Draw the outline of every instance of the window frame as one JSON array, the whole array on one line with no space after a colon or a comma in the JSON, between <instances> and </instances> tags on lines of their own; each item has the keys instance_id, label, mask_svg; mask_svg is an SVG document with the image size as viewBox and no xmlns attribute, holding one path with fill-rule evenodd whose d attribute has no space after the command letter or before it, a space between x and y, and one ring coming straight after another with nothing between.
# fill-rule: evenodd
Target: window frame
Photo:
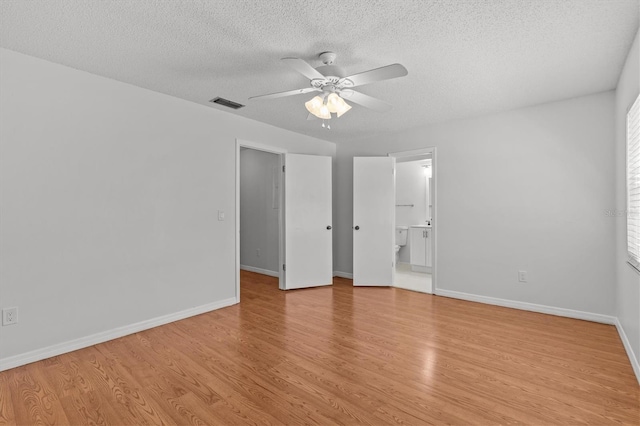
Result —
<instances>
[{"instance_id":1,"label":"window frame","mask_svg":"<svg viewBox=\"0 0 640 426\"><path fill-rule=\"evenodd\" d=\"M636 204L632 205L631 200L631 190L640 190L640 170L632 177L631 170L632 164L630 163L632 151L640 150L640 93L628 109L625 118L625 124L626 128L625 137L625 154L626 210L625 218L626 222L625 231L625 236L627 256L627 263L640 273L640 244L637 249L637 258L631 251L631 247L633 242L630 233L630 220L633 215L637 215L640 220L640 196L635 200ZM636 157L633 164L636 168L640 167L640 151L635 154ZM633 141L630 136L630 129L634 126L638 127ZM640 234L640 222L635 222L636 233ZM635 239L640 242L640 235L635 237ZM635 122L629 120L632 118Z\"/></svg>"}]
</instances>

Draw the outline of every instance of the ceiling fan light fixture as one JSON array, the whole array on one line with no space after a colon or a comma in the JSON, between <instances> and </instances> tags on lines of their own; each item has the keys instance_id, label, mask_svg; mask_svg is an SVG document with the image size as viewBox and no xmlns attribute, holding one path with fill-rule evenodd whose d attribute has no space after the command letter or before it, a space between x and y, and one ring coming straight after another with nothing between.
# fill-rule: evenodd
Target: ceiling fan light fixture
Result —
<instances>
[{"instance_id":1,"label":"ceiling fan light fixture","mask_svg":"<svg viewBox=\"0 0 640 426\"><path fill-rule=\"evenodd\" d=\"M330 119L331 115L329 109L325 103L324 98L320 96L316 96L309 101L305 103L305 106L308 111L315 116L322 119Z\"/></svg>"},{"instance_id":2,"label":"ceiling fan light fixture","mask_svg":"<svg viewBox=\"0 0 640 426\"><path fill-rule=\"evenodd\" d=\"M332 93L328 95L326 104L328 108L329 112L337 114L337 117L341 117L345 113L351 109L351 106L346 103L343 98L336 93Z\"/></svg>"},{"instance_id":3,"label":"ceiling fan light fixture","mask_svg":"<svg viewBox=\"0 0 640 426\"><path fill-rule=\"evenodd\" d=\"M409 73L405 67L397 63L346 76L344 71L335 65L336 54L332 52L323 52L318 56L324 65L316 68L309 63L299 58L288 57L280 59L285 63L299 73L309 79L309 87L250 97L251 100L260 99L273 99L313 92L321 92L321 94L306 102L305 106L308 111L307 120L316 117L325 120L330 120L333 113L340 117L351 109L351 106L344 101L344 97L357 104L366 108L381 112L388 112L392 105L360 92L354 91L353 88L358 86L405 76Z\"/></svg>"}]
</instances>

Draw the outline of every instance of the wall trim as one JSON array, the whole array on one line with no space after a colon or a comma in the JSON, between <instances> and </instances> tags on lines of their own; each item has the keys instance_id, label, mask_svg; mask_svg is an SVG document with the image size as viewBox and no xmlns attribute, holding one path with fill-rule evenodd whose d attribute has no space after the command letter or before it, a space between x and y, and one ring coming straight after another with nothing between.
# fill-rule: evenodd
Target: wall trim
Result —
<instances>
[{"instance_id":1,"label":"wall trim","mask_svg":"<svg viewBox=\"0 0 640 426\"><path fill-rule=\"evenodd\" d=\"M0 371L6 370L84 348L152 328L233 305L238 303L237 297L227 299L191 308L178 312L150 319L72 340L21 354L5 358L0 360Z\"/></svg>"},{"instance_id":2,"label":"wall trim","mask_svg":"<svg viewBox=\"0 0 640 426\"><path fill-rule=\"evenodd\" d=\"M279 277L279 273L271 270L264 269L241 264L240 267L241 270L244 270L257 273L274 277Z\"/></svg>"},{"instance_id":3,"label":"wall trim","mask_svg":"<svg viewBox=\"0 0 640 426\"><path fill-rule=\"evenodd\" d=\"M353 279L353 275L354 274L345 272L337 271L333 271L333 276L336 277L344 278L349 279Z\"/></svg>"},{"instance_id":4,"label":"wall trim","mask_svg":"<svg viewBox=\"0 0 640 426\"><path fill-rule=\"evenodd\" d=\"M500 306L535 312L577 319L595 322L612 325L616 324L617 318L612 316L550 306L497 298L472 294L436 288L436 295Z\"/></svg>"},{"instance_id":5,"label":"wall trim","mask_svg":"<svg viewBox=\"0 0 640 426\"><path fill-rule=\"evenodd\" d=\"M615 325L619 334L621 340L625 349L630 362L639 384L640 386L640 364L634 353L631 345L625 332L623 327L618 318L615 318Z\"/></svg>"}]
</instances>

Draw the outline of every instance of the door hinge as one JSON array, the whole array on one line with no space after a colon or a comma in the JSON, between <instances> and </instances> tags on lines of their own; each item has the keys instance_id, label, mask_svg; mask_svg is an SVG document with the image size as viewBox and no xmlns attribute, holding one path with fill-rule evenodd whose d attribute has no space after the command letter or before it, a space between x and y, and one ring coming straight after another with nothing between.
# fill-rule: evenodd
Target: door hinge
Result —
<instances>
[{"instance_id":1,"label":"door hinge","mask_svg":"<svg viewBox=\"0 0 640 426\"><path fill-rule=\"evenodd\" d=\"M286 266L287 265L283 264L283 271L286 271Z\"/></svg>"},{"instance_id":2,"label":"door hinge","mask_svg":"<svg viewBox=\"0 0 640 426\"><path fill-rule=\"evenodd\" d=\"M284 164L282 167L282 171L285 172L285 167Z\"/></svg>"}]
</instances>

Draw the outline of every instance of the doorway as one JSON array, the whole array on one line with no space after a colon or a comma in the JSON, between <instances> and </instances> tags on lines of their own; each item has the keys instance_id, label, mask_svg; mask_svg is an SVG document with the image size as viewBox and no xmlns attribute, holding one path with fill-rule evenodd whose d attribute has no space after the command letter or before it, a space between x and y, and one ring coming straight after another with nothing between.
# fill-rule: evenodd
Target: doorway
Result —
<instances>
[{"instance_id":1,"label":"doorway","mask_svg":"<svg viewBox=\"0 0 640 426\"><path fill-rule=\"evenodd\" d=\"M236 154L236 298L240 299L240 269L278 278L279 288L284 289L284 273L280 267L284 262L284 217L283 208L284 200L282 191L283 181L281 170L284 164L285 150L252 142L238 140Z\"/></svg>"},{"instance_id":2,"label":"doorway","mask_svg":"<svg viewBox=\"0 0 640 426\"><path fill-rule=\"evenodd\" d=\"M254 272L279 278L279 245L280 225L279 221L280 207L280 190L281 186L279 168L280 158L277 154L245 147L240 147L240 269Z\"/></svg>"},{"instance_id":3,"label":"doorway","mask_svg":"<svg viewBox=\"0 0 640 426\"><path fill-rule=\"evenodd\" d=\"M435 217L436 208L435 173L435 148L422 149L388 154L396 159L395 200L395 259L394 287L420 292L433 294L435 287L436 222Z\"/></svg>"},{"instance_id":4,"label":"doorway","mask_svg":"<svg viewBox=\"0 0 640 426\"><path fill-rule=\"evenodd\" d=\"M240 301L240 270L242 269L278 277L279 289L289 290L327 285L332 285L332 206L331 157L324 156L288 153L283 149L252 142L236 140L236 209L235 214L236 236L236 298ZM218 219L224 221L224 212L219 212Z\"/></svg>"}]
</instances>

